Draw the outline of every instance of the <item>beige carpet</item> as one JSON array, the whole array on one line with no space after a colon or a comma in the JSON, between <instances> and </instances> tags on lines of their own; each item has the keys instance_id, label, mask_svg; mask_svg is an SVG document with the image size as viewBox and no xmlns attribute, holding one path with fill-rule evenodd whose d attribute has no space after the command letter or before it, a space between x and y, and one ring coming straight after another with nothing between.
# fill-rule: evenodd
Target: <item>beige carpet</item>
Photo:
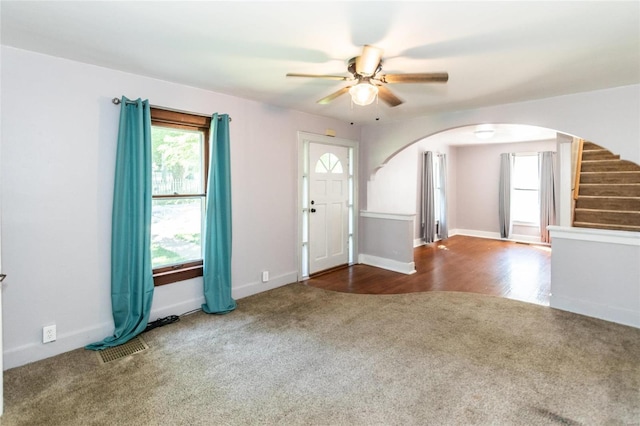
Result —
<instances>
[{"instance_id":1,"label":"beige carpet","mask_svg":"<svg viewBox=\"0 0 640 426\"><path fill-rule=\"evenodd\" d=\"M5 412L1 425L133 425L266 424L299 425L523 424L636 424L640 422L640 330L516 301L466 293L438 292L383 296L336 293L294 284L240 300L238 310L226 316L209 316L200 312L182 318L180 322L150 331L142 336L151 347L147 351L101 365L96 354L82 349L5 372Z\"/></svg>"}]
</instances>

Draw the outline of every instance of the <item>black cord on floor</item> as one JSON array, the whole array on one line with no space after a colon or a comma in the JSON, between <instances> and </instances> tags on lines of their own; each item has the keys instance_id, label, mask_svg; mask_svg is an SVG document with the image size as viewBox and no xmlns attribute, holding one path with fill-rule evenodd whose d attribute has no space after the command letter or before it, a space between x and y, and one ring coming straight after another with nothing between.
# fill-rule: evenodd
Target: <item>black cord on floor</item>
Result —
<instances>
[{"instance_id":1,"label":"black cord on floor","mask_svg":"<svg viewBox=\"0 0 640 426\"><path fill-rule=\"evenodd\" d=\"M144 331L145 332L149 331L158 327L159 327L179 321L180 318L176 315L171 315L169 316L164 318L160 318L154 321L149 323Z\"/></svg>"},{"instance_id":2,"label":"black cord on floor","mask_svg":"<svg viewBox=\"0 0 640 426\"><path fill-rule=\"evenodd\" d=\"M193 314L194 313L202 311L201 307L196 309L192 310L181 314L180 317L181 317Z\"/></svg>"},{"instance_id":3,"label":"black cord on floor","mask_svg":"<svg viewBox=\"0 0 640 426\"><path fill-rule=\"evenodd\" d=\"M149 323L143 332L146 332L158 327L159 327L179 321L180 317L192 314L201 311L201 307L184 313L179 316L175 315L171 315L164 318L160 318L154 321Z\"/></svg>"}]
</instances>

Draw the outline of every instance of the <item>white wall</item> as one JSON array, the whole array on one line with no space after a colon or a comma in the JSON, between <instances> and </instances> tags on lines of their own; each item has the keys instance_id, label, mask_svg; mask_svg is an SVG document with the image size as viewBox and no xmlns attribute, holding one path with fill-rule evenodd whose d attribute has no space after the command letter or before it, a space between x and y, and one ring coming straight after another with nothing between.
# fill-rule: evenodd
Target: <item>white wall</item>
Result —
<instances>
[{"instance_id":1,"label":"white wall","mask_svg":"<svg viewBox=\"0 0 640 426\"><path fill-rule=\"evenodd\" d=\"M360 188L367 188L367 182L378 168L405 147L426 137L442 131L462 126L483 123L525 124L548 128L586 139L601 145L631 161L640 163L640 84L616 88L575 94L526 102L500 105L478 109L436 114L405 121L385 123L379 122L363 127L360 155L361 159ZM367 202L367 191L360 191L360 205L362 209L370 209Z\"/></svg>"},{"instance_id":2,"label":"white wall","mask_svg":"<svg viewBox=\"0 0 640 426\"><path fill-rule=\"evenodd\" d=\"M406 274L416 273L413 252L413 233L414 215L406 215L370 212L362 211L360 215L361 244L358 259L359 263L370 265Z\"/></svg>"},{"instance_id":3,"label":"white wall","mask_svg":"<svg viewBox=\"0 0 640 426\"><path fill-rule=\"evenodd\" d=\"M3 267L8 276L3 289L5 369L80 347L113 333L110 298L110 241L113 174L119 110L111 101L112 97L148 98L153 105L206 114L217 112L230 114L233 214L233 246L232 269L234 297L239 298L296 280L296 136L298 130L323 134L326 128L334 128L340 137L359 141L359 128L349 124L185 86L2 46L1 104L2 114L2 241ZM200 278L156 288L151 319L200 307L202 282ZM42 326L57 324L58 341L44 345L40 343ZM262 270L270 270L271 282L264 284L259 281Z\"/></svg>"},{"instance_id":4,"label":"white wall","mask_svg":"<svg viewBox=\"0 0 640 426\"><path fill-rule=\"evenodd\" d=\"M420 217L422 152L429 150L447 154L447 197L449 228L452 232L459 230L466 234L499 237L498 214L498 194L500 154L506 152L535 152L556 150L556 140L493 144L478 144L458 146L435 145L427 138L405 148L397 153L375 172L371 180L367 182L369 211L387 213L416 214L413 239L420 239Z\"/></svg>"},{"instance_id":5,"label":"white wall","mask_svg":"<svg viewBox=\"0 0 640 426\"><path fill-rule=\"evenodd\" d=\"M371 179L367 181L368 211L398 214L410 214L415 215L413 239L418 238L420 233L420 212L421 180L423 156L424 151L432 151L447 155L447 191L449 214L449 228L455 227L456 196L455 153L449 146L429 138L426 138L404 148L395 154L371 175Z\"/></svg>"},{"instance_id":6,"label":"white wall","mask_svg":"<svg viewBox=\"0 0 640 426\"><path fill-rule=\"evenodd\" d=\"M407 147L398 153L372 175L367 184L366 190L368 194L368 211L401 214L416 214L415 196L418 186L416 175L420 169L418 167L418 161L420 154L417 143Z\"/></svg>"},{"instance_id":7,"label":"white wall","mask_svg":"<svg viewBox=\"0 0 640 426\"><path fill-rule=\"evenodd\" d=\"M640 232L615 231L554 226L550 228L552 243L550 302L551 307L581 314L640 328Z\"/></svg>"},{"instance_id":8,"label":"white wall","mask_svg":"<svg viewBox=\"0 0 640 426\"><path fill-rule=\"evenodd\" d=\"M488 236L492 235L499 238L500 232L498 217L498 212L500 157L500 153L513 153L551 151L556 151L556 140L549 141L525 142L502 144L494 144L459 146L453 148L456 152L455 172L457 181L456 195L457 193L456 229L474 232Z\"/></svg>"}]
</instances>

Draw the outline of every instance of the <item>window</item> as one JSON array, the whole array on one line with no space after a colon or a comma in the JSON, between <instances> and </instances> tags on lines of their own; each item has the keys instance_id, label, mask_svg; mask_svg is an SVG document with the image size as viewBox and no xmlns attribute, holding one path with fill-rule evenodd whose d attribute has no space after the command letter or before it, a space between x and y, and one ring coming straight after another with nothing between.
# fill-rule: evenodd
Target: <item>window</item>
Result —
<instances>
[{"instance_id":1,"label":"window","mask_svg":"<svg viewBox=\"0 0 640 426\"><path fill-rule=\"evenodd\" d=\"M343 170L342 165L338 157L332 153L324 153L319 159L316 164L315 169L315 173L329 173L342 174Z\"/></svg>"},{"instance_id":2,"label":"window","mask_svg":"<svg viewBox=\"0 0 640 426\"><path fill-rule=\"evenodd\" d=\"M206 117L151 108L152 160L152 199L151 254L155 286L196 277L202 275L202 243L206 198L206 180L208 168L208 142L210 118Z\"/></svg>"},{"instance_id":3,"label":"window","mask_svg":"<svg viewBox=\"0 0 640 426\"><path fill-rule=\"evenodd\" d=\"M513 171L513 189L511 199L511 221L516 222L539 225L540 216L539 209L539 177L538 154L516 154L514 158Z\"/></svg>"}]
</instances>

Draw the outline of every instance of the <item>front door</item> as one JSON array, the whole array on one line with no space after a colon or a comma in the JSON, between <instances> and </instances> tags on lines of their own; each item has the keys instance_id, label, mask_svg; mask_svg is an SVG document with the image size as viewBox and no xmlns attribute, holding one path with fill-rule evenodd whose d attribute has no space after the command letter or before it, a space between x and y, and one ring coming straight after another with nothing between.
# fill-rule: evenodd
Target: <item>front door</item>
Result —
<instances>
[{"instance_id":1,"label":"front door","mask_svg":"<svg viewBox=\"0 0 640 426\"><path fill-rule=\"evenodd\" d=\"M309 274L349 263L349 147L310 142L309 147L309 264Z\"/></svg>"},{"instance_id":2,"label":"front door","mask_svg":"<svg viewBox=\"0 0 640 426\"><path fill-rule=\"evenodd\" d=\"M0 416L2 416L4 408L3 391L3 349L2 340L3 338L2 333L3 329L2 320L2 294L3 288L2 282L6 276L2 272L1 252L0 254ZM0 226L1 224L1 216L0 218Z\"/></svg>"}]
</instances>

